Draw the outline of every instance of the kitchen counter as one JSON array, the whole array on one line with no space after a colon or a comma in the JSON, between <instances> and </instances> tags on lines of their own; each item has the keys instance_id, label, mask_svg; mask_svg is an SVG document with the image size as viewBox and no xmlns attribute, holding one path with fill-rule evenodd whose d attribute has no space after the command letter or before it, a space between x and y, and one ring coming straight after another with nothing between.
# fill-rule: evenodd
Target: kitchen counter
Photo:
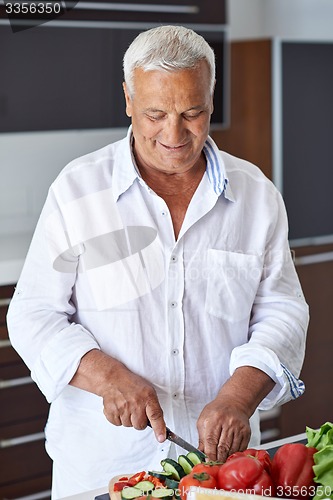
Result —
<instances>
[{"instance_id":1,"label":"kitchen counter","mask_svg":"<svg viewBox=\"0 0 333 500\"><path fill-rule=\"evenodd\" d=\"M266 448L272 456L277 448L287 443L296 442L301 442L306 440L306 432L301 434L295 435L290 437L278 440L273 441L257 447L265 450ZM75 495L64 498L61 500L94 500L96 496L103 495L109 491L107 485L106 487Z\"/></svg>"}]
</instances>

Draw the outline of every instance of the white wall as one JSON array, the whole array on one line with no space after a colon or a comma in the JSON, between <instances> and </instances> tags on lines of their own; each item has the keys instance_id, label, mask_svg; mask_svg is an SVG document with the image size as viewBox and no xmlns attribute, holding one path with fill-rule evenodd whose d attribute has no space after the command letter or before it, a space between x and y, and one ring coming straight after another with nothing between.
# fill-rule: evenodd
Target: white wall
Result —
<instances>
[{"instance_id":1,"label":"white wall","mask_svg":"<svg viewBox=\"0 0 333 500\"><path fill-rule=\"evenodd\" d=\"M229 12L230 30L230 40L258 38L265 38L274 36L302 40L333 40L333 0L229 0L228 8Z\"/></svg>"},{"instance_id":2,"label":"white wall","mask_svg":"<svg viewBox=\"0 0 333 500\"><path fill-rule=\"evenodd\" d=\"M96 130L14 133L0 134L0 236L21 232L32 233L45 200L48 188L60 171L68 162L77 157L104 146L109 143L118 140L126 135L126 129L103 129Z\"/></svg>"}]
</instances>

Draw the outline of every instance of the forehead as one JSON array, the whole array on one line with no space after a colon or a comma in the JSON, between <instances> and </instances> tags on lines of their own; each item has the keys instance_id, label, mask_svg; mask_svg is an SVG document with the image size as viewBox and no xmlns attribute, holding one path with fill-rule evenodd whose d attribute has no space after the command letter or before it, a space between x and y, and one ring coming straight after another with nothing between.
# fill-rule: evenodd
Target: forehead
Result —
<instances>
[{"instance_id":1,"label":"forehead","mask_svg":"<svg viewBox=\"0 0 333 500\"><path fill-rule=\"evenodd\" d=\"M146 97L150 99L154 97L165 99L174 99L178 98L185 99L190 99L194 96L200 96L205 97L210 95L210 77L208 65L205 61L200 61L196 67L192 68L177 70L172 70L168 71L163 69L145 70L137 67L134 71L134 95L142 99Z\"/></svg>"}]
</instances>

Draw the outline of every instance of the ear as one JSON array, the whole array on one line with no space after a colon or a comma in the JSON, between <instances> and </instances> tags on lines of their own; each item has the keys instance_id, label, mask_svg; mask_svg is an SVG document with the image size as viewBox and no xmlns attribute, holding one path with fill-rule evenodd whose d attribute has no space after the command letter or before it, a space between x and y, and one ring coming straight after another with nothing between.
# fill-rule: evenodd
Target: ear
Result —
<instances>
[{"instance_id":1,"label":"ear","mask_svg":"<svg viewBox=\"0 0 333 500\"><path fill-rule=\"evenodd\" d=\"M126 115L129 117L133 116L132 115L132 101L130 96L125 82L123 82L123 89L125 97L126 105Z\"/></svg>"}]
</instances>

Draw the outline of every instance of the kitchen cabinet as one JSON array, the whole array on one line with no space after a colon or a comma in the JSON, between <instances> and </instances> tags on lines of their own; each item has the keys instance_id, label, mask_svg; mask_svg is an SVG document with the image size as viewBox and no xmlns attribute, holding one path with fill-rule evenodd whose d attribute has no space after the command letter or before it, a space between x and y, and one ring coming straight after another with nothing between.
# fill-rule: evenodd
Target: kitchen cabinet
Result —
<instances>
[{"instance_id":1,"label":"kitchen cabinet","mask_svg":"<svg viewBox=\"0 0 333 500\"><path fill-rule=\"evenodd\" d=\"M51 478L52 463L45 450L44 437L44 427L46 422L49 406L44 397L30 377L28 369L14 349L10 345L6 323L6 315L9 302L14 290L13 285L0 286L0 430L0 499L13 499L29 495L29 500L50 498Z\"/></svg>"},{"instance_id":2,"label":"kitchen cabinet","mask_svg":"<svg viewBox=\"0 0 333 500\"><path fill-rule=\"evenodd\" d=\"M330 358L333 351L332 320L333 288L333 244L328 239L320 244L316 241L312 244L303 244L298 241L290 242L297 269L305 296L310 308L310 321L308 333L306 356L301 376L306 386L306 391L302 397L277 409L274 419L270 419L271 429L277 438L303 432L306 425L317 427L327 421L332 421L333 405L331 395L331 381L333 377L333 365ZM277 101L276 92L279 86L276 78L282 68L274 66L276 54L273 40L252 40L231 42L230 52L231 56L230 91L231 95L229 128L211 133L220 147L230 153L248 160L259 166L266 175L275 181L279 181L279 174L276 170L278 157L283 158L280 144L275 135L276 114L281 113L282 102ZM310 177L315 178L319 188L323 190L323 183L330 188L331 182L319 173L323 164L331 170L332 161L313 164L315 168ZM324 200L310 194L297 199L311 207L314 205L324 207ZM300 174L289 187L296 198L298 186L303 190L302 181L302 168ZM321 135L322 121L317 120L313 129L313 145L316 141L316 134ZM320 215L332 222L332 211L325 211ZM290 92L285 82L281 92ZM290 133L297 124L289 125Z\"/></svg>"}]
</instances>

